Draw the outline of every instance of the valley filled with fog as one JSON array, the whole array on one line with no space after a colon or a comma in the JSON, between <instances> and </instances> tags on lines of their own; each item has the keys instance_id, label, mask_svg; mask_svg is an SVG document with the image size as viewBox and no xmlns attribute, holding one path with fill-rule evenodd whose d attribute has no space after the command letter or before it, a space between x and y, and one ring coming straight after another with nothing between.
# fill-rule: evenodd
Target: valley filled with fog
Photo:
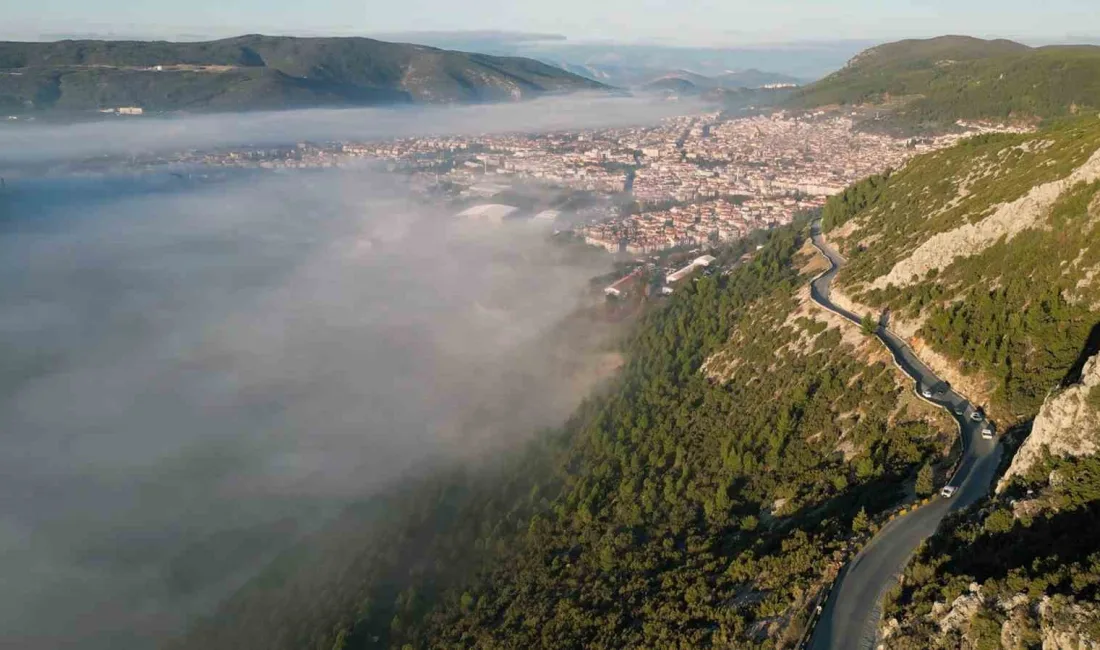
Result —
<instances>
[{"instance_id":1,"label":"valley filled with fog","mask_svg":"<svg viewBox=\"0 0 1100 650\"><path fill-rule=\"evenodd\" d=\"M493 224L456 219L453 212L414 198L385 175L367 168L272 174L232 173L207 181L162 172L53 173L9 175L37 164L63 165L98 151L120 154L138 141L162 147L214 146L237 118L205 118L147 123L129 141L125 124L76 124L80 139L54 135L38 150L26 131L4 130L0 137L8 178L0 221L0 436L0 575L0 628L21 647L146 648L176 634L250 578L276 554L339 513L343 507L436 466L460 462L476 467L563 420L608 370L600 355L611 329L573 329L567 343L554 333L571 315L595 300L588 281L610 270L610 258L554 243L547 230L528 222ZM319 125L317 113L263 117L263 138L315 135L320 127L333 138L346 123ZM455 128L512 128L525 120L546 126L544 105L492 108L509 116L492 124L460 119ZM413 133L424 112L417 112L398 128ZM575 108L579 123L607 112ZM556 111L550 126L564 125L569 114Z\"/></svg>"}]
</instances>

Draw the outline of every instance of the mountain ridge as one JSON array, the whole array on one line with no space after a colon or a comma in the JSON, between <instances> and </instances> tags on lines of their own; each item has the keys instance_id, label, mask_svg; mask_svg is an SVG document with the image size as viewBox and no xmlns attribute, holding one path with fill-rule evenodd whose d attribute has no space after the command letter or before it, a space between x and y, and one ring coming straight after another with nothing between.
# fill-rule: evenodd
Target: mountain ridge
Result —
<instances>
[{"instance_id":1,"label":"mountain ridge","mask_svg":"<svg viewBox=\"0 0 1100 650\"><path fill-rule=\"evenodd\" d=\"M346 106L397 103L441 103L518 100L549 93L606 89L605 85L537 61L516 57L499 57L355 37L327 38L273 37L253 34L206 42L114 41L0 42L0 109L17 112L56 109L84 112L129 105L155 111L272 109L311 106Z\"/></svg>"},{"instance_id":2,"label":"mountain ridge","mask_svg":"<svg viewBox=\"0 0 1100 650\"><path fill-rule=\"evenodd\" d=\"M890 122L905 126L938 129L950 128L956 120L985 120L1034 121L1068 116L1100 108L1100 45L1058 45L1033 47L1006 40L984 40L971 37L947 36L930 39L912 39L875 46L856 55L841 69L797 91L787 103L792 108L813 108L830 105L875 106L887 113Z\"/></svg>"}]
</instances>

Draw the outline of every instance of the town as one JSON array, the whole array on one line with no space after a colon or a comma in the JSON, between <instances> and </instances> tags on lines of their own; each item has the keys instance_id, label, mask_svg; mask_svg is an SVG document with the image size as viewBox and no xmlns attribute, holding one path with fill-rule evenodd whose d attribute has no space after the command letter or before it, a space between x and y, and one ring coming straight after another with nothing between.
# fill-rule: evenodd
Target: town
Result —
<instances>
[{"instance_id":1,"label":"town","mask_svg":"<svg viewBox=\"0 0 1100 650\"><path fill-rule=\"evenodd\" d=\"M821 207L827 198L865 176L902 166L911 157L979 133L1020 130L1002 125L960 122L958 132L928 138L905 138L859 130L854 112L835 109L801 113L780 111L771 114L732 118L719 111L669 118L656 125L540 134L517 133L470 136L407 137L373 142L302 143L288 148L195 154L193 162L214 165L290 168L337 167L364 160L377 162L390 172L405 174L413 190L453 199L459 216L497 221L527 217L555 224L556 228L613 254L642 255L675 249L706 248L745 237L748 233L789 223L797 213ZM559 203L536 206L516 206L503 197L517 185L553 188L585 196L564 211Z\"/></svg>"}]
</instances>

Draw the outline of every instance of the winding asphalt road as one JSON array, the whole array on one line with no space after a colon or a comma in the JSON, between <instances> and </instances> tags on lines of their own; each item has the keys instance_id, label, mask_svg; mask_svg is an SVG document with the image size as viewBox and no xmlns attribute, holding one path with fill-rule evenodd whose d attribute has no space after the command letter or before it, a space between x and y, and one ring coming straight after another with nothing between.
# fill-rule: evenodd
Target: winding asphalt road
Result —
<instances>
[{"instance_id":1,"label":"winding asphalt road","mask_svg":"<svg viewBox=\"0 0 1100 650\"><path fill-rule=\"evenodd\" d=\"M963 457L958 469L948 484L959 489L951 498L936 497L931 503L885 525L863 550L843 569L827 602L814 632L810 646L811 650L865 650L873 648L881 612L881 598L922 541L933 534L947 512L967 507L988 493L1003 450L996 440L983 440L980 433L983 424L970 419L975 407L953 390L945 389L929 400L949 410L959 423L964 447ZM944 383L921 361L904 341L881 324L876 333L893 355L898 364L915 382L918 391L928 387L942 387ZM811 297L820 305L856 323L861 320L858 316L835 305L830 299L830 286L844 260L821 236L820 221L812 225L812 241L830 261L831 269L811 283ZM953 413L960 405L964 410L961 416Z\"/></svg>"}]
</instances>

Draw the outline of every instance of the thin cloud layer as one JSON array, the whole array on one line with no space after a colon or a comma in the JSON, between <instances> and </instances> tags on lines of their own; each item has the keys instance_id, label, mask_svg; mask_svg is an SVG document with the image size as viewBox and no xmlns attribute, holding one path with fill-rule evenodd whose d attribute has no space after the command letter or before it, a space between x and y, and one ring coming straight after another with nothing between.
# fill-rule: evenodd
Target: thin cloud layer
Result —
<instances>
[{"instance_id":1,"label":"thin cloud layer","mask_svg":"<svg viewBox=\"0 0 1100 650\"><path fill-rule=\"evenodd\" d=\"M54 162L105 156L125 156L219 147L291 143L301 141L360 140L440 134L469 134L613 127L655 122L661 118L691 111L698 105L639 98L583 95L549 97L521 103L450 107L414 107L355 109L322 109L261 113L218 114L177 117L127 119L60 125L28 123L0 126L0 167L17 168L19 164Z\"/></svg>"}]
</instances>

